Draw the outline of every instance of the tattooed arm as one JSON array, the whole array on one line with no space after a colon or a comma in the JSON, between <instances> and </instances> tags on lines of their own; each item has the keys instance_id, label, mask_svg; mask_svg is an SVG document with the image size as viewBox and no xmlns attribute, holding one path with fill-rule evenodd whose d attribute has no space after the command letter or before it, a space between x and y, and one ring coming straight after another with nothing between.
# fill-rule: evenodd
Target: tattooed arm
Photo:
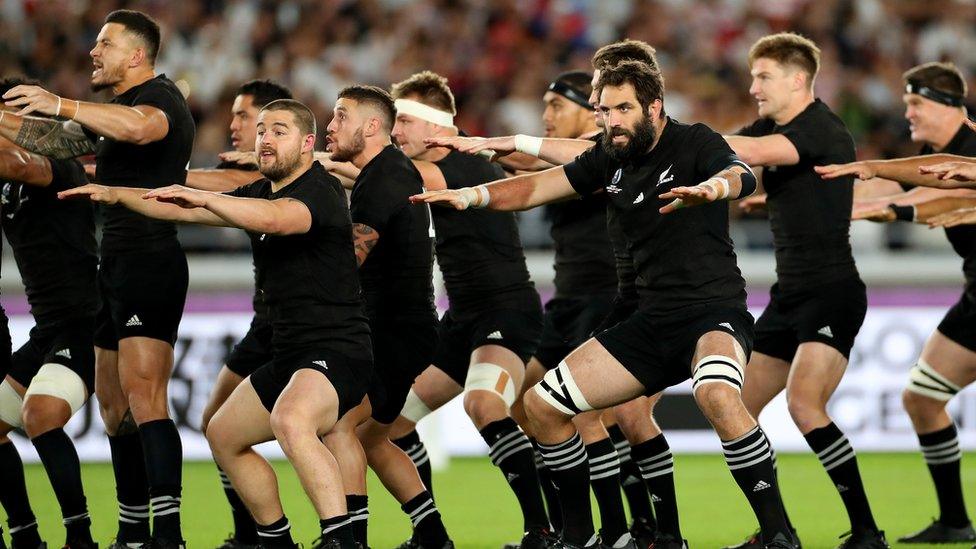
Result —
<instances>
[{"instance_id":1,"label":"tattooed arm","mask_svg":"<svg viewBox=\"0 0 976 549\"><path fill-rule=\"evenodd\" d=\"M67 159L94 153L95 145L84 132L81 125L76 122L59 120L30 116L18 116L6 111L0 115L0 135L29 151L57 159Z\"/></svg>"},{"instance_id":2,"label":"tattooed arm","mask_svg":"<svg viewBox=\"0 0 976 549\"><path fill-rule=\"evenodd\" d=\"M360 223L353 223L353 241L357 262L357 266L361 266L366 260L368 255L378 242L379 238L379 233L367 225Z\"/></svg>"}]
</instances>

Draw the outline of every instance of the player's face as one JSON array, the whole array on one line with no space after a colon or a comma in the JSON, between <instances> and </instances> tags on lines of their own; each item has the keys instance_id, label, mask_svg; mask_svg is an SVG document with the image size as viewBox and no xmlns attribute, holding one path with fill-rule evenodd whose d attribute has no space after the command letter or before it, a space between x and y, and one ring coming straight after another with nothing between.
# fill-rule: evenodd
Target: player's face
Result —
<instances>
[{"instance_id":1,"label":"player's face","mask_svg":"<svg viewBox=\"0 0 976 549\"><path fill-rule=\"evenodd\" d=\"M656 130L651 117L657 117L661 103L657 100L646 110L640 106L634 87L626 82L623 86L604 86L600 98L600 110L605 121L603 145L608 153L617 160L625 160L642 154L649 150L656 137Z\"/></svg>"},{"instance_id":2,"label":"player's face","mask_svg":"<svg viewBox=\"0 0 976 549\"><path fill-rule=\"evenodd\" d=\"M253 103L253 96L249 95L238 95L235 99L232 108L232 120L229 128L231 133L231 140L233 148L240 152L250 152L254 150L254 145L256 137L256 127L259 110Z\"/></svg>"},{"instance_id":3,"label":"player's face","mask_svg":"<svg viewBox=\"0 0 976 549\"><path fill-rule=\"evenodd\" d=\"M118 23L108 23L103 26L97 38L95 46L90 52L94 67L90 83L93 90L98 91L114 86L123 80L127 69L132 61L139 42L131 33L127 32L124 26Z\"/></svg>"},{"instance_id":4,"label":"player's face","mask_svg":"<svg viewBox=\"0 0 976 549\"><path fill-rule=\"evenodd\" d=\"M903 94L903 100L906 106L905 117L908 121L912 141L922 143L935 143L940 135L944 134L947 127L954 127L952 118L958 115L959 109L940 104L936 102L916 94Z\"/></svg>"},{"instance_id":5,"label":"player's face","mask_svg":"<svg viewBox=\"0 0 976 549\"><path fill-rule=\"evenodd\" d=\"M589 100L590 105L593 107L593 116L597 127L602 129L604 126L604 122L602 114L599 109L599 97L597 91L597 84L600 78L601 70L595 69L592 76L591 85L592 91Z\"/></svg>"},{"instance_id":6,"label":"player's face","mask_svg":"<svg viewBox=\"0 0 976 549\"><path fill-rule=\"evenodd\" d=\"M751 68L752 82L750 93L757 102L759 116L763 118L773 117L788 106L796 77L795 71L790 71L777 61L765 58L759 58L754 61Z\"/></svg>"},{"instance_id":7,"label":"player's face","mask_svg":"<svg viewBox=\"0 0 976 549\"><path fill-rule=\"evenodd\" d=\"M341 98L337 101L334 111L334 116L327 128L327 151L331 153L331 159L336 162L344 162L349 161L365 149L364 125L366 120L358 105L357 101L346 98Z\"/></svg>"},{"instance_id":8,"label":"player's face","mask_svg":"<svg viewBox=\"0 0 976 549\"><path fill-rule=\"evenodd\" d=\"M545 108L543 114L543 121L545 129L545 137L558 138L576 138L582 133L582 129L586 123L586 117L591 116L590 112L559 94L549 91L543 97Z\"/></svg>"},{"instance_id":9,"label":"player's face","mask_svg":"<svg viewBox=\"0 0 976 549\"><path fill-rule=\"evenodd\" d=\"M416 158L424 154L427 150L424 139L433 136L439 126L408 114L399 113L396 117L391 136L405 154L410 158Z\"/></svg>"},{"instance_id":10,"label":"player's face","mask_svg":"<svg viewBox=\"0 0 976 549\"><path fill-rule=\"evenodd\" d=\"M260 112L257 120L255 149L258 155L260 173L273 181L279 181L286 178L300 168L302 162L301 157L308 136L303 135L295 121L294 115L288 111L265 111Z\"/></svg>"}]
</instances>

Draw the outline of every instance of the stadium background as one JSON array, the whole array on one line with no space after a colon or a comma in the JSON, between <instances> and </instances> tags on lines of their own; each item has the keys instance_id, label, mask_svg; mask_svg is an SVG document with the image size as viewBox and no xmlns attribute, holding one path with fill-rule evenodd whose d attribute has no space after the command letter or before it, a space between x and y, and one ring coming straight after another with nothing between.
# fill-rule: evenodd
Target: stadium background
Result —
<instances>
[{"instance_id":1,"label":"stadium background","mask_svg":"<svg viewBox=\"0 0 976 549\"><path fill-rule=\"evenodd\" d=\"M0 75L28 74L62 96L97 99L88 89L89 51L105 14L121 6L144 10L159 20L165 33L157 70L185 84L198 130L191 167L212 167L218 153L228 149L229 110L237 85L251 78L273 78L286 84L317 113L321 139L337 91L349 83L364 82L385 86L424 68L447 75L458 101L457 125L472 135L541 134L541 96L551 78L566 69L590 70L589 58L596 47L622 37L642 39L656 47L667 81L666 107L672 118L702 121L723 132L733 131L756 117L745 59L750 43L764 34L784 30L801 32L821 45L823 66L815 91L847 122L863 159L913 154L901 103L901 73L918 62L953 60L976 85L976 2L891 0L662 0L504 0L224 1L0 0ZM900 391L922 344L961 289L961 264L940 232L919 227L857 223L851 233L860 269L868 285L870 309L846 378L830 406L838 422L860 451L915 451L918 445L900 405ZM196 427L213 378L229 346L247 329L253 278L245 239L239 231L182 227L180 237L190 254L191 289L177 350L178 364L171 391L172 407L183 434L186 459L206 460L210 453ZM739 216L732 229L754 313L761 311L775 275L767 225L761 217ZM721 449L683 386L664 399L658 413L677 454L712 453ZM485 445L455 403L421 425L437 465L446 465L448 456L484 456ZM551 251L543 211L520 214L520 227L534 281L545 299L552 293ZM868 471L869 485L887 486L891 479L915 479L917 501L904 503L906 512L934 506L919 455L874 455L864 458L888 470L888 478ZM3 254L0 300L10 314L14 345L22 344L32 324L11 254ZM477 473L487 491L509 504L492 515L496 521L515 520L503 485L484 459L461 459L440 473L446 486ZM107 461L109 449L91 405L69 426L85 461ZM807 451L780 399L761 418L779 450ZM953 404L964 449L976 450L976 390L963 391ZM685 480L732 484L717 457L687 458L692 465L683 472L678 458L679 492ZM188 482L185 500L192 525L192 495L219 489L209 465L187 465ZM836 499L817 464L798 457L785 461L807 472L814 487L803 485L802 491ZM86 468L86 484L111 493L111 475L94 465ZM49 489L39 468L32 473L32 493L44 500ZM976 469L971 458L964 462L964 481L972 492ZM16 438L25 461L37 460L30 445ZM374 509L374 515L397 518L391 540L404 525L399 516ZM904 495L891 490L886 503L901 505ZM694 506L694 488L681 499ZM728 491L737 511L745 504ZM752 522L740 513L742 531ZM789 505L791 484L784 484ZM441 290L438 305L447 306Z\"/></svg>"}]
</instances>

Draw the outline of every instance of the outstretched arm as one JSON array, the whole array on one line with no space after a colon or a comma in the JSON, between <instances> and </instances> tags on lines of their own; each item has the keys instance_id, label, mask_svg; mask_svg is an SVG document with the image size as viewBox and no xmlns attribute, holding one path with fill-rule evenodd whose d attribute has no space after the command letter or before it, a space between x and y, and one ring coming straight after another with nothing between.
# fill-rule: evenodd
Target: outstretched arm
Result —
<instances>
[{"instance_id":1,"label":"outstretched arm","mask_svg":"<svg viewBox=\"0 0 976 549\"><path fill-rule=\"evenodd\" d=\"M751 169L737 163L729 166L698 185L687 187L676 187L665 193L661 194L659 198L665 200L672 199L670 203L659 209L660 213L667 214L681 208L698 205L719 200L733 200L751 195L756 189L756 179Z\"/></svg>"},{"instance_id":2,"label":"outstretched arm","mask_svg":"<svg viewBox=\"0 0 976 549\"><path fill-rule=\"evenodd\" d=\"M46 187L51 184L53 177L52 167L48 158L37 154L14 148L0 149L0 178L36 186Z\"/></svg>"},{"instance_id":3,"label":"outstretched arm","mask_svg":"<svg viewBox=\"0 0 976 549\"><path fill-rule=\"evenodd\" d=\"M195 189L216 192L226 192L261 179L261 174L256 171L229 169L194 169L187 171L186 186Z\"/></svg>"},{"instance_id":4,"label":"outstretched arm","mask_svg":"<svg viewBox=\"0 0 976 549\"><path fill-rule=\"evenodd\" d=\"M918 223L928 223L944 214L963 209L970 209L976 207L976 197L971 196L944 196L908 205L891 204L871 210L862 210L854 213L853 219L864 219L877 222L910 221Z\"/></svg>"},{"instance_id":5,"label":"outstretched arm","mask_svg":"<svg viewBox=\"0 0 976 549\"><path fill-rule=\"evenodd\" d=\"M773 166L794 165L800 162L800 156L794 144L786 137L779 133L760 137L750 137L735 135L723 136L728 143L742 161L751 166Z\"/></svg>"},{"instance_id":6,"label":"outstretched arm","mask_svg":"<svg viewBox=\"0 0 976 549\"><path fill-rule=\"evenodd\" d=\"M946 154L931 154L888 160L869 160L856 162L815 167L815 171L825 179L832 179L845 176L854 176L863 180L879 177L911 185L938 188L976 187L976 182L972 183L941 179L936 175L924 172L921 168L933 164L958 161L973 161L968 157Z\"/></svg>"},{"instance_id":7,"label":"outstretched arm","mask_svg":"<svg viewBox=\"0 0 976 549\"><path fill-rule=\"evenodd\" d=\"M430 191L410 197L411 202L425 202L434 204L449 205L459 210L463 210L471 207L507 211L515 211L526 210L544 204L578 196L566 175L564 168L560 166L540 172L513 177L474 187Z\"/></svg>"},{"instance_id":8,"label":"outstretched arm","mask_svg":"<svg viewBox=\"0 0 976 549\"><path fill-rule=\"evenodd\" d=\"M185 206L154 200L148 200L144 198L150 190L138 188L112 187L96 184L88 184L58 193L59 199L86 198L94 202L110 205L119 204L144 216L168 221L219 226L230 226L227 222L203 208Z\"/></svg>"},{"instance_id":9,"label":"outstretched arm","mask_svg":"<svg viewBox=\"0 0 976 549\"><path fill-rule=\"evenodd\" d=\"M308 232L312 225L312 216L308 207L301 201L290 198L284 198L272 200L238 197L192 189L182 186L174 185L146 192L143 198L160 202L175 204L183 208L200 209L220 219L221 224L240 228L250 232L280 235L302 234Z\"/></svg>"},{"instance_id":10,"label":"outstretched arm","mask_svg":"<svg viewBox=\"0 0 976 549\"><path fill-rule=\"evenodd\" d=\"M27 150L52 158L67 159L94 153L95 149L94 144L83 131L79 123L29 116L19 116L8 111L0 110L0 135Z\"/></svg>"},{"instance_id":11,"label":"outstretched arm","mask_svg":"<svg viewBox=\"0 0 976 549\"><path fill-rule=\"evenodd\" d=\"M469 154L477 154L487 151L494 152L493 160L511 169L527 171L538 171L547 167L567 164L594 145L594 141L583 139L541 138L522 135L487 138L451 136L429 138L424 141L430 146L439 146L447 147ZM535 159L542 160L541 164Z\"/></svg>"}]
</instances>

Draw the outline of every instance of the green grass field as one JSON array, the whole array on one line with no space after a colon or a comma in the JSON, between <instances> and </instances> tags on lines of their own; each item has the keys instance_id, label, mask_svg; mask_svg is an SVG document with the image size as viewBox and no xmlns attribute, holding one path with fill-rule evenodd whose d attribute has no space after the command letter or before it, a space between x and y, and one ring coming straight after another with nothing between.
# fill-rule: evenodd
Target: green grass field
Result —
<instances>
[{"instance_id":1,"label":"green grass field","mask_svg":"<svg viewBox=\"0 0 976 549\"><path fill-rule=\"evenodd\" d=\"M437 502L452 536L459 548L496 548L519 537L521 525L517 506L502 477L486 459L454 459L446 471L435 473L434 485ZM736 487L720 456L680 455L675 458L682 528L692 547L719 547L752 531L755 523L746 501ZM891 539L924 526L936 512L936 501L923 460L919 454L862 454L858 457L877 519ZM813 455L780 455L780 472L785 500L806 549L835 547L848 526L838 495ZM186 463L184 470L183 516L184 532L191 549L215 548L231 529L230 515L212 463ZM112 472L109 464L87 464L82 468L96 539L104 543L114 535L116 512ZM397 505L373 476L369 484L371 496L370 545L377 549L393 548L409 535L409 523ZM29 489L43 538L54 548L64 540L59 511L42 467L32 464L27 471ZM292 523L294 538L307 544L316 537L317 521L287 462L277 463L284 505ZM968 492L969 510L976 509L976 455L970 454L964 461L963 482Z\"/></svg>"}]
</instances>

